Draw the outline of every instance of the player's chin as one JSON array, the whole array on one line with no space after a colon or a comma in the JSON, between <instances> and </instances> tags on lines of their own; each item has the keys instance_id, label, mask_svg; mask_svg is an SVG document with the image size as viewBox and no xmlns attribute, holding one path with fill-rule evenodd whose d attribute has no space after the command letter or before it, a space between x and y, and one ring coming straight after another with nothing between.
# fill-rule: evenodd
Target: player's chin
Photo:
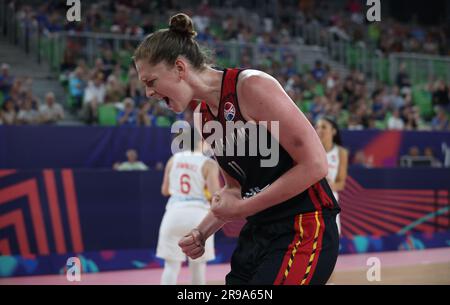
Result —
<instances>
[{"instance_id":1,"label":"player's chin","mask_svg":"<svg viewBox=\"0 0 450 305\"><path fill-rule=\"evenodd\" d=\"M187 107L188 106L181 103L175 102L171 105L170 109L176 113L179 114L183 112L184 112Z\"/></svg>"}]
</instances>

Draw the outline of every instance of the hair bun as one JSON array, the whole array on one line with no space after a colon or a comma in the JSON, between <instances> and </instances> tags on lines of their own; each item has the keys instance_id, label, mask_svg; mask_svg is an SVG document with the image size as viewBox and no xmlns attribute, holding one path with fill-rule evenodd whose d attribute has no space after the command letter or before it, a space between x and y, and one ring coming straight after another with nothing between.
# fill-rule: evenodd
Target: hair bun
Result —
<instances>
[{"instance_id":1,"label":"hair bun","mask_svg":"<svg viewBox=\"0 0 450 305\"><path fill-rule=\"evenodd\" d=\"M194 38L197 34L194 28L193 22L191 18L187 15L183 13L179 13L171 17L169 23L169 30L186 36L190 38Z\"/></svg>"}]
</instances>

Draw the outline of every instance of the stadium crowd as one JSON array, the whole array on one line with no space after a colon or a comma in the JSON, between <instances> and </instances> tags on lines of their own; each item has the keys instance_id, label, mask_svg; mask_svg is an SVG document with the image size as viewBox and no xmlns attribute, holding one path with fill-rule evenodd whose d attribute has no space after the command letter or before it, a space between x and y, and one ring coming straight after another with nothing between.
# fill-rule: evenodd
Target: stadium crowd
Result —
<instances>
[{"instance_id":1,"label":"stadium crowd","mask_svg":"<svg viewBox=\"0 0 450 305\"><path fill-rule=\"evenodd\" d=\"M92 65L88 64L83 52L84 46L80 41L68 39L60 67L62 84L67 89L67 101L55 101L52 91L40 98L33 96L31 88L32 79L25 77L15 77L8 64L3 64L0 79L1 102L0 123L5 124L35 124L56 123L64 119L63 104L86 124L99 124L147 126L170 126L173 121L183 116L176 116L169 111L164 102L150 100L146 97L131 60L132 53L138 40L146 34L166 25L166 17L175 10L182 9L190 14L193 18L200 43L220 45L220 41L235 41L242 44L255 43L263 57L257 62L251 59L251 52L242 47L238 62L239 67L261 69L276 77L292 99L313 123L321 115L333 116L342 128L355 129L375 128L379 129L434 130L450 130L449 117L450 107L449 84L440 78L430 79L427 83L413 84L405 67L401 67L395 80L390 84L380 82L370 87L366 76L353 68L347 75L341 75L319 60L312 66L297 67L293 54L287 52L279 59L271 46L295 43L301 35L298 25L316 24L322 31L330 32L342 39L371 46L384 54L391 52L420 52L432 54L448 54L448 38L444 27L427 27L416 25L408 25L392 20L381 23L365 24L360 1L348 0L345 10L335 14L324 1L282 1L276 20L267 13L267 17L259 17L242 7L235 15L219 14L206 0L196 7L180 7L180 1L154 1L150 4L142 0L125 0L117 1L105 0L92 3L88 6L82 22L70 23L65 19L66 6L56 1L49 1L39 6L37 11L30 5L21 5L18 9L19 20L24 23L30 22L40 24L44 31L105 32L135 36L136 40L125 41L119 50L115 52L112 44L105 41L98 46L101 51ZM218 47L215 51L219 65L227 55Z\"/></svg>"}]
</instances>

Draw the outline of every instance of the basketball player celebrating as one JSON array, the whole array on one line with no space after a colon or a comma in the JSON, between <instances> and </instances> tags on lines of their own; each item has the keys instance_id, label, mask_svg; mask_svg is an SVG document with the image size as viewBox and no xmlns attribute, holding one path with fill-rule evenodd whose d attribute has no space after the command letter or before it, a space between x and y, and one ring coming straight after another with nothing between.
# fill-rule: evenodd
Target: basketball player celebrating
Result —
<instances>
[{"instance_id":1,"label":"basketball player celebrating","mask_svg":"<svg viewBox=\"0 0 450 305\"><path fill-rule=\"evenodd\" d=\"M180 249L178 242L187 232L200 223L209 211L210 205L205 195L205 188L212 193L220 190L219 171L216 162L202 154L201 142L198 142L194 151L188 150L174 154L167 163L165 170L161 191L164 196L170 196L160 227L156 256L165 260L164 269L161 280L162 285L172 285L176 284L181 265L186 260L186 256ZM195 260L189 259L189 265L191 273L191 283L197 285L205 285L206 262L215 258L213 236L206 241L204 254Z\"/></svg>"},{"instance_id":2,"label":"basketball player celebrating","mask_svg":"<svg viewBox=\"0 0 450 305\"><path fill-rule=\"evenodd\" d=\"M328 164L328 172L327 179L335 197L338 201L338 192L344 189L348 168L348 151L342 147L342 142L339 129L335 121L331 118L326 116L319 119L316 123L316 130L327 154ZM341 234L341 227L339 214L338 213L336 220L338 228L339 234Z\"/></svg>"},{"instance_id":3,"label":"basketball player celebrating","mask_svg":"<svg viewBox=\"0 0 450 305\"><path fill-rule=\"evenodd\" d=\"M186 14L177 14L171 18L169 28L160 30L146 37L135 51L134 59L140 80L146 85L146 95L164 99L173 112L182 112L192 100L204 101L195 110L202 115L200 125L215 121L225 129L225 122L253 122L261 127L262 122L279 122L279 137L271 135L273 145L279 147L279 162L273 167L263 167L260 162L264 157L260 152L255 156L237 156L215 155L227 183L225 187L213 196L211 211L197 227L180 240L179 244L185 254L194 259L202 256L205 251L205 241L228 221L245 218L247 222L241 231L236 248L231 259L231 271L226 277L226 284L325 284L333 270L337 259L339 243L336 216L340 209L325 178L328 170L325 151L313 127L273 77L261 71L232 69L216 70L207 65L205 58L194 38L196 34L191 20ZM246 144L256 139L245 137ZM266 128L271 132L271 124ZM207 139L206 132L201 135Z\"/></svg>"}]
</instances>

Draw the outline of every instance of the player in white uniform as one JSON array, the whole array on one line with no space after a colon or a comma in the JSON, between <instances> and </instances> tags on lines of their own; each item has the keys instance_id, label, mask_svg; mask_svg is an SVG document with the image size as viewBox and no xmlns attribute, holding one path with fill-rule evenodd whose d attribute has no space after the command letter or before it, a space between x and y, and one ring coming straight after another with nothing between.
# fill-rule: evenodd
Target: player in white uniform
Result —
<instances>
[{"instance_id":1,"label":"player in white uniform","mask_svg":"<svg viewBox=\"0 0 450 305\"><path fill-rule=\"evenodd\" d=\"M348 165L348 151L342 147L342 143L338 126L334 120L328 117L321 117L316 124L316 130L323 145L327 153L328 165L328 172L327 179L330 186L336 199L339 200L338 192L344 189L347 175ZM339 234L341 234L341 227L339 213L336 220L338 228Z\"/></svg>"},{"instance_id":2,"label":"player in white uniform","mask_svg":"<svg viewBox=\"0 0 450 305\"><path fill-rule=\"evenodd\" d=\"M203 155L200 148L196 151L187 151L174 154L166 165L162 187L162 195L170 196L160 228L156 256L165 260L164 269L161 280L161 284L168 285L173 285L177 283L177 279L182 263L186 260L186 256L178 245L179 240L200 223L209 211L210 205L207 193L213 194L220 190L219 173L218 167L215 161ZM189 263L192 279L191 283L197 285L205 284L206 262L215 259L213 238L209 238L206 242L204 255L194 261L189 258Z\"/></svg>"}]
</instances>

